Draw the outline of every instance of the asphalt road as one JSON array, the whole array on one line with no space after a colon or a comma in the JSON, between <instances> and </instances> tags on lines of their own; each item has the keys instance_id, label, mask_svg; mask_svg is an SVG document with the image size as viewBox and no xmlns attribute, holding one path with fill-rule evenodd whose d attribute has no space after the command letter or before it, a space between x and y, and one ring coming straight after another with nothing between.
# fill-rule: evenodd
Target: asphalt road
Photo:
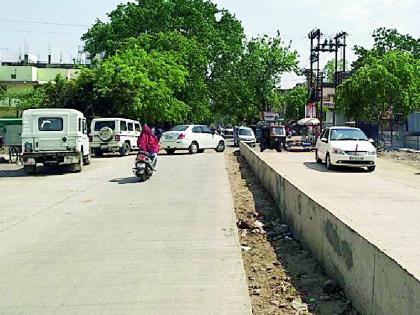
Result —
<instances>
[{"instance_id":1,"label":"asphalt road","mask_svg":"<svg viewBox=\"0 0 420 315\"><path fill-rule=\"evenodd\" d=\"M157 171L151 180L140 184L131 172L134 157L107 157L96 159L79 174L61 174L57 171L42 172L37 176L24 176L21 170L0 166L0 314L250 314L250 303L235 222L230 186L223 154L211 152L192 156L188 155L160 156Z\"/></svg>"},{"instance_id":2,"label":"asphalt road","mask_svg":"<svg viewBox=\"0 0 420 315\"><path fill-rule=\"evenodd\" d=\"M405 269L420 280L420 173L418 169L403 164L382 159L378 160L376 171L372 173L362 169L356 169L340 168L330 171L323 165L315 163L313 153L307 153L266 151L258 154L277 171L313 199L330 211L341 220L399 263Z\"/></svg>"}]
</instances>

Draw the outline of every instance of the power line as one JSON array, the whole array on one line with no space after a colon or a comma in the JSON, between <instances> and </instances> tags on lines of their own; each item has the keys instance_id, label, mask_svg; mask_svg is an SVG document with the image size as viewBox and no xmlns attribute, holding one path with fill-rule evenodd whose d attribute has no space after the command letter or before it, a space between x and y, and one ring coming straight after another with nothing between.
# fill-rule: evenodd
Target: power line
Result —
<instances>
[{"instance_id":1,"label":"power line","mask_svg":"<svg viewBox=\"0 0 420 315\"><path fill-rule=\"evenodd\" d=\"M36 24L49 25L62 26L81 27L85 28L86 27L90 27L89 25L79 24L62 23L52 22L34 21L25 20L7 19L0 19L0 22L13 23L19 23Z\"/></svg>"},{"instance_id":2,"label":"power line","mask_svg":"<svg viewBox=\"0 0 420 315\"><path fill-rule=\"evenodd\" d=\"M80 35L80 33L70 32L63 32L45 31L27 30L8 29L0 29L0 32L8 32L27 33L40 33L44 34L65 35Z\"/></svg>"}]
</instances>

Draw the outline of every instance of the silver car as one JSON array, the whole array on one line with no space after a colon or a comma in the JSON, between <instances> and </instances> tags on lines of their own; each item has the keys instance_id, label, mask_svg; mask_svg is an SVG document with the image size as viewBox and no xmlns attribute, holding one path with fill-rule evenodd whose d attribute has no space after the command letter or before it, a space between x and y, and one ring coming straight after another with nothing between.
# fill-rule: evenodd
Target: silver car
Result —
<instances>
[{"instance_id":1,"label":"silver car","mask_svg":"<svg viewBox=\"0 0 420 315\"><path fill-rule=\"evenodd\" d=\"M257 146L256 145L256 138L252 129L248 127L238 127L234 134L234 145L237 146L239 145L239 142L243 142L253 147Z\"/></svg>"}]
</instances>

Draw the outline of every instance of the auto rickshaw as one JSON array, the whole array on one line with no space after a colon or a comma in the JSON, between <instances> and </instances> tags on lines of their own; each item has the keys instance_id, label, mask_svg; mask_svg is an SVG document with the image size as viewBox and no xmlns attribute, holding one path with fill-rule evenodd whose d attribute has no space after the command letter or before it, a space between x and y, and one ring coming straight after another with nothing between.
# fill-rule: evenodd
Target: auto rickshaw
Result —
<instances>
[{"instance_id":1,"label":"auto rickshaw","mask_svg":"<svg viewBox=\"0 0 420 315\"><path fill-rule=\"evenodd\" d=\"M281 152L285 145L286 137L286 131L284 126L280 125L266 125L261 128L261 136L260 151L262 152L266 149L274 149Z\"/></svg>"}]
</instances>

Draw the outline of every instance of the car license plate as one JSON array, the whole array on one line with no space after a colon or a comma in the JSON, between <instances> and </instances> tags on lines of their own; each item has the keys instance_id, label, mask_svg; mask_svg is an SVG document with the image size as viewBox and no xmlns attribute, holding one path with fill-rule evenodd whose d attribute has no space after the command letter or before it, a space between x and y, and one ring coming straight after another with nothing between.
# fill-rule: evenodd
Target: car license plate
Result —
<instances>
[{"instance_id":1,"label":"car license plate","mask_svg":"<svg viewBox=\"0 0 420 315\"><path fill-rule=\"evenodd\" d=\"M365 159L362 157L350 157L349 160L352 161L362 161Z\"/></svg>"},{"instance_id":2,"label":"car license plate","mask_svg":"<svg viewBox=\"0 0 420 315\"><path fill-rule=\"evenodd\" d=\"M24 165L35 165L36 163L35 164L35 159L33 158L28 158L25 162L24 160Z\"/></svg>"},{"instance_id":3,"label":"car license plate","mask_svg":"<svg viewBox=\"0 0 420 315\"><path fill-rule=\"evenodd\" d=\"M108 147L108 145L100 145L100 148L103 149L107 149Z\"/></svg>"}]
</instances>

